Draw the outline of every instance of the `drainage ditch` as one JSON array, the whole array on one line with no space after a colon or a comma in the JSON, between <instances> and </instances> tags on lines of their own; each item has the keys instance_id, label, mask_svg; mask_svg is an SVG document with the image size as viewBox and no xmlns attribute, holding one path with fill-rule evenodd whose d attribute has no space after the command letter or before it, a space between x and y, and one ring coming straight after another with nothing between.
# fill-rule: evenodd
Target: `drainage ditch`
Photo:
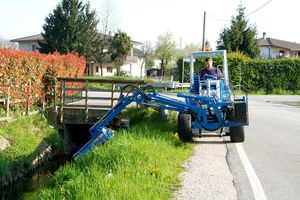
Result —
<instances>
[{"instance_id":1,"label":"drainage ditch","mask_svg":"<svg viewBox=\"0 0 300 200\"><path fill-rule=\"evenodd\" d=\"M90 125L69 125L65 126L61 136L64 141L64 149L54 155L50 152L51 155L47 155L48 159L39 162L37 167L35 167L31 170L26 170L26 169L14 174L18 175L11 175L14 177L9 177L5 184L0 185L0 200L13 200L26 199L30 198L33 194L47 186L53 174L62 166L68 162L72 162L72 155L82 146L90 139L89 130Z\"/></svg>"}]
</instances>

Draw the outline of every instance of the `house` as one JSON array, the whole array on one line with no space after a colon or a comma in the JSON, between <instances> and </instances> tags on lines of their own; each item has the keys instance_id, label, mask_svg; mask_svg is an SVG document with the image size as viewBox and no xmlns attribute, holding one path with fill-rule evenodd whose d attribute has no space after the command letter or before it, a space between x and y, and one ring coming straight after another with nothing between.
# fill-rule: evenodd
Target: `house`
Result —
<instances>
[{"instance_id":1,"label":"house","mask_svg":"<svg viewBox=\"0 0 300 200\"><path fill-rule=\"evenodd\" d=\"M27 51L38 51L38 41L43 41L44 39L42 35L40 34L36 35L35 35L24 37L11 40L10 42L17 42L19 45L19 49L21 49Z\"/></svg>"},{"instance_id":2,"label":"house","mask_svg":"<svg viewBox=\"0 0 300 200\"><path fill-rule=\"evenodd\" d=\"M300 58L300 44L295 42L290 42L282 40L266 37L266 32L263 32L263 37L258 39L259 46L260 50L260 57L263 58Z\"/></svg>"},{"instance_id":3,"label":"house","mask_svg":"<svg viewBox=\"0 0 300 200\"><path fill-rule=\"evenodd\" d=\"M132 41L132 46L129 54L126 58L125 62L120 68L124 75L129 76L138 77L142 77L146 76L145 64L143 54L143 43L138 42L136 41ZM114 76L117 70L114 66L114 63L110 62L110 58L106 58L107 62L103 63L102 69L103 75L104 76ZM99 64L94 63L88 66L88 75L99 76L101 76L101 69Z\"/></svg>"},{"instance_id":4,"label":"house","mask_svg":"<svg viewBox=\"0 0 300 200\"><path fill-rule=\"evenodd\" d=\"M161 60L157 58L156 58L154 59L153 60L153 66L150 67L147 71L147 76L155 77L156 76L161 76L162 71L161 68Z\"/></svg>"},{"instance_id":5,"label":"house","mask_svg":"<svg viewBox=\"0 0 300 200\"><path fill-rule=\"evenodd\" d=\"M125 63L120 68L123 73L128 76L142 77L146 76L145 64L143 56L143 43L138 42L136 41L132 41L132 47L130 52L126 59ZM38 51L38 47L39 47L38 41L43 41L44 39L42 35L38 34L39 35L35 35L14 39L10 41L13 42L17 42L19 45L19 49L21 49L27 51ZM102 67L103 75L104 76L113 76L116 72L116 68L114 67L114 63L110 62L110 59L108 58L106 63L104 63ZM87 65L87 70L86 70L88 75L97 76L101 76L101 70L99 65L95 63L91 63Z\"/></svg>"}]
</instances>

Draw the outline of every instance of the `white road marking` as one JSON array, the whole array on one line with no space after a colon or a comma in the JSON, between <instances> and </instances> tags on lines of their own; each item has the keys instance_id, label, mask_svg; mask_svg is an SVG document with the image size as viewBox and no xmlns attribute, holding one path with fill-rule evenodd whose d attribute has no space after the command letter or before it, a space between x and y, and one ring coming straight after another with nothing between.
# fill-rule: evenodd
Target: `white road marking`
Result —
<instances>
[{"instance_id":1,"label":"white road marking","mask_svg":"<svg viewBox=\"0 0 300 200\"><path fill-rule=\"evenodd\" d=\"M248 177L256 200L265 200L267 199L264 192L263 188L251 164L241 143L236 143L237 150L244 168Z\"/></svg>"}]
</instances>

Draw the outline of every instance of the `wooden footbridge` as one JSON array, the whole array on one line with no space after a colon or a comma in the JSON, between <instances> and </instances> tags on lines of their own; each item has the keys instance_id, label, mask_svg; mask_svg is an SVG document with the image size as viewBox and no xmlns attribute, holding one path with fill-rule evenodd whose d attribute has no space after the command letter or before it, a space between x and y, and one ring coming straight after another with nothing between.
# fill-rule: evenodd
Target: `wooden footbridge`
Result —
<instances>
[{"instance_id":1,"label":"wooden footbridge","mask_svg":"<svg viewBox=\"0 0 300 200\"><path fill-rule=\"evenodd\" d=\"M58 128L66 124L94 124L106 112L113 107L119 98L120 90L122 86L130 84L139 86L147 83L143 80L123 80L109 79L87 78L58 78L54 93L53 107L49 113L49 118L54 124Z\"/></svg>"}]
</instances>

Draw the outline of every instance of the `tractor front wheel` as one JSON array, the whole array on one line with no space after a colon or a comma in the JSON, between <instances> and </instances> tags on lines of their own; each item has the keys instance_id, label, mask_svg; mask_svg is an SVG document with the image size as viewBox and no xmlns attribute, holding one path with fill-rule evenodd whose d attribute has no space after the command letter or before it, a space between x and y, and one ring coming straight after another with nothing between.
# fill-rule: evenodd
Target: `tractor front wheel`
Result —
<instances>
[{"instance_id":1,"label":"tractor front wheel","mask_svg":"<svg viewBox=\"0 0 300 200\"><path fill-rule=\"evenodd\" d=\"M191 126L192 120L191 120L192 118L190 114L180 113L179 112L178 119L178 134L180 139L184 141L191 141L192 139L192 130Z\"/></svg>"},{"instance_id":2,"label":"tractor front wheel","mask_svg":"<svg viewBox=\"0 0 300 200\"><path fill-rule=\"evenodd\" d=\"M245 138L244 133L244 127L242 126L237 126L233 127L230 127L230 134L229 132L231 142L235 143L240 142L244 142Z\"/></svg>"}]
</instances>

